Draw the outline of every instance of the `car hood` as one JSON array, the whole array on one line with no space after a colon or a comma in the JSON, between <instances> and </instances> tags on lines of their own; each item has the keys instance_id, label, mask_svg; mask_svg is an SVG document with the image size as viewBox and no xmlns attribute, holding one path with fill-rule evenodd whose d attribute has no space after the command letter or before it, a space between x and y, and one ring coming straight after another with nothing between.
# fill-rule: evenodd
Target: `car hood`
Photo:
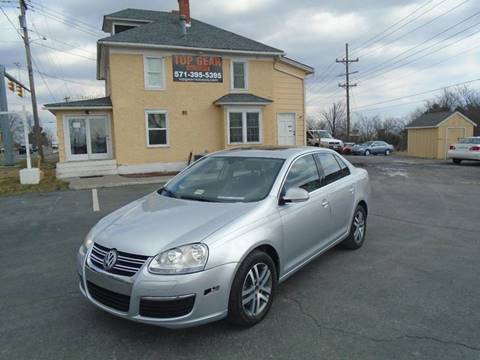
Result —
<instances>
[{"instance_id":1,"label":"car hood","mask_svg":"<svg viewBox=\"0 0 480 360\"><path fill-rule=\"evenodd\" d=\"M256 203L214 203L184 200L167 197L154 193L127 205L102 219L94 229L93 240L103 246L125 252L142 255L153 256L163 251L174 247L196 242L200 242L227 224L246 214L256 207Z\"/></svg>"}]
</instances>

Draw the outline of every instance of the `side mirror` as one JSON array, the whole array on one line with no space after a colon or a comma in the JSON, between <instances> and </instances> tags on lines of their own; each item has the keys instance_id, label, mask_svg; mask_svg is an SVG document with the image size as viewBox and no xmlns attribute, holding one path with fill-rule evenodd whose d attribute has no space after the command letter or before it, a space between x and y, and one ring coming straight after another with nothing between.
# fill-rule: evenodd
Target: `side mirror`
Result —
<instances>
[{"instance_id":1,"label":"side mirror","mask_svg":"<svg viewBox=\"0 0 480 360\"><path fill-rule=\"evenodd\" d=\"M281 198L282 203L295 203L304 202L308 200L309 198L309 193L305 190L299 187L292 187L287 190L285 194Z\"/></svg>"}]
</instances>

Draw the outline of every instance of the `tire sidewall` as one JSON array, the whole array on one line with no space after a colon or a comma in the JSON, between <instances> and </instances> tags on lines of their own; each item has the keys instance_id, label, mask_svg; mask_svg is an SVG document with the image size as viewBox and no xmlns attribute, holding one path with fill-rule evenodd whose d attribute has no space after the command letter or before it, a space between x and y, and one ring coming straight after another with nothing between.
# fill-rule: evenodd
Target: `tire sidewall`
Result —
<instances>
[{"instance_id":1,"label":"tire sidewall","mask_svg":"<svg viewBox=\"0 0 480 360\"><path fill-rule=\"evenodd\" d=\"M273 301L278 283L277 272L274 262L269 255L261 251L254 251L246 257L239 267L232 283L229 300L228 319L233 323L242 326L252 326L258 323L266 316L269 311ZM272 281L272 289L268 304L263 311L259 315L252 317L245 312L242 303L242 290L244 282L248 273L253 266L259 263L263 263L267 265L271 271Z\"/></svg>"}]
</instances>

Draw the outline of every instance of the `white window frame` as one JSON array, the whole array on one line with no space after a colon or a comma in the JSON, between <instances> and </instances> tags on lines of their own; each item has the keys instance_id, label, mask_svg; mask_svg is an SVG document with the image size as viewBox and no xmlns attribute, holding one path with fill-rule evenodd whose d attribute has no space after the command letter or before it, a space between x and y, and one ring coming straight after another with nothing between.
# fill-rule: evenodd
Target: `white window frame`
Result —
<instances>
[{"instance_id":1,"label":"white window frame","mask_svg":"<svg viewBox=\"0 0 480 360\"><path fill-rule=\"evenodd\" d=\"M166 86L165 65L165 57L161 56L156 56L144 55L144 81L145 89L148 90L166 90ZM149 72L148 65L148 59L156 59L161 60L162 77L161 75L162 82L162 86L158 86L150 85L149 82L149 77L148 75L150 71Z\"/></svg>"},{"instance_id":2,"label":"white window frame","mask_svg":"<svg viewBox=\"0 0 480 360\"><path fill-rule=\"evenodd\" d=\"M229 145L250 144L262 144L263 140L263 135L262 108L236 108L232 107L227 109L227 141ZM243 142L231 142L230 137L230 113L242 113L242 136ZM251 142L247 141L247 113L254 112L259 114L259 141L255 142Z\"/></svg>"},{"instance_id":3,"label":"white window frame","mask_svg":"<svg viewBox=\"0 0 480 360\"><path fill-rule=\"evenodd\" d=\"M230 71L231 91L236 92L248 91L248 86L249 86L248 82L249 74L249 69L248 62L247 60L239 59L232 59L231 62ZM235 88L234 85L234 63L243 63L244 65L244 77L245 87L243 88Z\"/></svg>"},{"instance_id":4,"label":"white window frame","mask_svg":"<svg viewBox=\"0 0 480 360\"><path fill-rule=\"evenodd\" d=\"M145 110L145 118L146 140L146 144L147 148L156 148L169 147L170 145L170 140L169 133L170 135L169 126L169 118L168 113L166 110L160 109L158 110ZM149 128L148 119L148 115L150 114L165 114L165 119L166 121L165 128ZM166 144L150 144L149 137L149 131L152 130L156 130L154 129L161 130L166 130Z\"/></svg>"}]
</instances>

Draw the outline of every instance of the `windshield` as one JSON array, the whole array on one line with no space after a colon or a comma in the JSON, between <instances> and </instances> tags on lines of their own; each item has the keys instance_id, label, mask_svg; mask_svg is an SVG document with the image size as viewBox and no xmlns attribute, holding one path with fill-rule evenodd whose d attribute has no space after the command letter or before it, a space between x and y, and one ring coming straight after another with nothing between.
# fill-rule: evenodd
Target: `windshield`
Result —
<instances>
[{"instance_id":1,"label":"windshield","mask_svg":"<svg viewBox=\"0 0 480 360\"><path fill-rule=\"evenodd\" d=\"M332 137L328 131L324 130L320 130L319 132L319 136L322 138L332 138Z\"/></svg>"},{"instance_id":2,"label":"windshield","mask_svg":"<svg viewBox=\"0 0 480 360\"><path fill-rule=\"evenodd\" d=\"M157 192L161 195L183 199L213 202L253 202L261 200L267 196L284 161L284 159L247 157L214 156L204 158L189 168Z\"/></svg>"},{"instance_id":3,"label":"windshield","mask_svg":"<svg viewBox=\"0 0 480 360\"><path fill-rule=\"evenodd\" d=\"M459 142L461 144L480 144L480 138L463 138L465 139L460 139Z\"/></svg>"}]
</instances>

